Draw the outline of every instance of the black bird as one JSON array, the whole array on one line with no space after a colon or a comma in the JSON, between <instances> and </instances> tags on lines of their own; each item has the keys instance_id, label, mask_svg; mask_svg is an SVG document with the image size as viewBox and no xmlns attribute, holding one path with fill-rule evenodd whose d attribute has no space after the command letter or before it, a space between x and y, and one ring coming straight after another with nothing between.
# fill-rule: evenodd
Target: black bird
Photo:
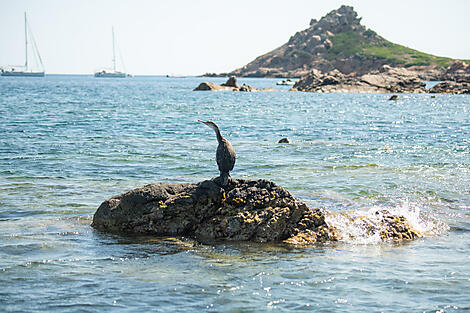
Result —
<instances>
[{"instance_id":1,"label":"black bird","mask_svg":"<svg viewBox=\"0 0 470 313\"><path fill-rule=\"evenodd\" d=\"M202 123L203 123L211 128L215 131L218 141L218 145L216 155L216 159L220 173L221 184L224 186L227 185L230 175L229 173L234 167L236 159L236 154L234 149L230 142L222 136L218 127L214 122L210 121L205 121L197 120Z\"/></svg>"}]
</instances>

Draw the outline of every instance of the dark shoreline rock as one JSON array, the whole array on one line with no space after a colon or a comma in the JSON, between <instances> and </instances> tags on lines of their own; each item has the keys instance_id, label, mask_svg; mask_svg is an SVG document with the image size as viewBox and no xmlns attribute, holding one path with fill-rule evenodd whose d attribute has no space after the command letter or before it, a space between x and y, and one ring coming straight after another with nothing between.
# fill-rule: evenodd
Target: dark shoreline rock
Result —
<instances>
[{"instance_id":1,"label":"dark shoreline rock","mask_svg":"<svg viewBox=\"0 0 470 313\"><path fill-rule=\"evenodd\" d=\"M187 183L177 184L161 183L148 185L111 198L103 202L94 214L92 227L101 231L122 234L134 234L160 236L185 236L200 240L228 240L262 242L283 242L291 244L308 244L331 241L342 239L336 228L328 225L325 220L325 211L318 208L309 208L306 204L292 196L289 191L267 180L240 180L232 179L227 186L221 187L217 178L196 183ZM409 240L423 236L419 232L413 229L403 217L390 216L384 215L384 226L379 230L381 238L385 240ZM372 230L375 226L364 224Z\"/></svg>"}]
</instances>

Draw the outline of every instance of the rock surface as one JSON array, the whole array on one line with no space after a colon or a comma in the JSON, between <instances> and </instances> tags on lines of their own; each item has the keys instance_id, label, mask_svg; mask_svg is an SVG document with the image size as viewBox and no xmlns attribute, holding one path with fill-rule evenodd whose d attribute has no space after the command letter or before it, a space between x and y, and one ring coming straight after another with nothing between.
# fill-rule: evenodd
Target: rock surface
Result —
<instances>
[{"instance_id":1,"label":"rock surface","mask_svg":"<svg viewBox=\"0 0 470 313\"><path fill-rule=\"evenodd\" d=\"M281 139L276 143L286 143L288 144L292 142L288 139L290 138L285 137Z\"/></svg>"},{"instance_id":2,"label":"rock surface","mask_svg":"<svg viewBox=\"0 0 470 313\"><path fill-rule=\"evenodd\" d=\"M196 91L216 91L223 90L228 91L232 91L236 88L220 85L215 83L209 82L202 82L199 86L194 89Z\"/></svg>"},{"instance_id":3,"label":"rock surface","mask_svg":"<svg viewBox=\"0 0 470 313\"><path fill-rule=\"evenodd\" d=\"M307 76L303 77L294 85L293 90L317 92L340 92L393 93L401 92L416 93L426 92L425 88L426 84L421 80L415 72L409 71L403 68L394 68L384 64L378 71L373 71L363 75L345 75L336 70L324 74L316 70L312 70Z\"/></svg>"},{"instance_id":4,"label":"rock surface","mask_svg":"<svg viewBox=\"0 0 470 313\"><path fill-rule=\"evenodd\" d=\"M470 65L462 61L458 60L451 65L447 68L445 72L440 79L441 80L452 81L461 82L465 82L470 83Z\"/></svg>"},{"instance_id":5,"label":"rock surface","mask_svg":"<svg viewBox=\"0 0 470 313\"><path fill-rule=\"evenodd\" d=\"M470 94L470 82L459 82L445 81L437 84L431 88L429 89L429 93L455 94Z\"/></svg>"},{"instance_id":6,"label":"rock surface","mask_svg":"<svg viewBox=\"0 0 470 313\"><path fill-rule=\"evenodd\" d=\"M274 241L281 241L296 235L303 230L309 229L315 232L326 227L323 214L319 209L311 210L303 203L297 200L287 191L271 182L264 180L251 181L241 180L231 180L224 190L218 183L218 178L197 183L175 184L168 184L164 183L149 185L112 198L104 202L95 213L92 226L98 229L112 232L163 235L180 235L198 238L219 239L265 242ZM314 239L323 241L328 238L329 233L325 232Z\"/></svg>"},{"instance_id":7,"label":"rock surface","mask_svg":"<svg viewBox=\"0 0 470 313\"><path fill-rule=\"evenodd\" d=\"M237 78L234 76L230 76L228 80L227 79L226 83L222 84L222 86L230 87L239 88L238 84L237 83Z\"/></svg>"},{"instance_id":8,"label":"rock surface","mask_svg":"<svg viewBox=\"0 0 470 313\"><path fill-rule=\"evenodd\" d=\"M227 186L220 187L219 177L201 182L177 184L161 183L148 185L111 198L103 202L94 215L92 225L96 230L125 234L141 234L161 236L186 236L197 239L250 241L259 242L283 242L295 244L306 244L329 241L335 241L339 239L336 228L328 226L325 220L325 212L317 208L313 209L293 197L287 190L267 180L231 180ZM383 221L390 227L382 227L381 235L384 239L399 240L416 238L422 236L399 217L391 217Z\"/></svg>"}]
</instances>

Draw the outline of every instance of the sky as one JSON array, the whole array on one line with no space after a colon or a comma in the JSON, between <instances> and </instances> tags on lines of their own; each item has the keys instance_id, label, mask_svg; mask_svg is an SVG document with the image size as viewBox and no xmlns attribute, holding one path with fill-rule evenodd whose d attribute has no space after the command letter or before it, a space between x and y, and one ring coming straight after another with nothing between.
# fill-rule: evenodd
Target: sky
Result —
<instances>
[{"instance_id":1,"label":"sky","mask_svg":"<svg viewBox=\"0 0 470 313\"><path fill-rule=\"evenodd\" d=\"M270 0L244 0L234 1L212 0L11 0L0 0L0 66L24 64L24 12L26 12L47 73L68 74L90 74L104 67L112 67L112 27L114 27L116 42L126 71L135 75L200 75L207 72L229 72L245 65L257 57L286 43L296 32L307 28L312 17L318 19L344 4L353 6L362 20L362 24L389 40L434 55L470 60L470 42L468 34L470 30L470 0L411 0L403 1L357 0L329 1L305 0L286 1ZM118 69L123 69L122 64L118 62Z\"/></svg>"}]
</instances>

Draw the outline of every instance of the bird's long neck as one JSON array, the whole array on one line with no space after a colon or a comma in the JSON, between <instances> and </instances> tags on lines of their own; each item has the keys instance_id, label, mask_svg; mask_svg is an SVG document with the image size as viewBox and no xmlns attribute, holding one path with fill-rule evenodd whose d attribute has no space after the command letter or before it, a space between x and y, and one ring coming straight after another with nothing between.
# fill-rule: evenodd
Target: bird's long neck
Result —
<instances>
[{"instance_id":1,"label":"bird's long neck","mask_svg":"<svg viewBox=\"0 0 470 313\"><path fill-rule=\"evenodd\" d=\"M213 128L216 134L217 138L217 139L219 143L222 142L223 138L218 127L216 126L214 127Z\"/></svg>"}]
</instances>

